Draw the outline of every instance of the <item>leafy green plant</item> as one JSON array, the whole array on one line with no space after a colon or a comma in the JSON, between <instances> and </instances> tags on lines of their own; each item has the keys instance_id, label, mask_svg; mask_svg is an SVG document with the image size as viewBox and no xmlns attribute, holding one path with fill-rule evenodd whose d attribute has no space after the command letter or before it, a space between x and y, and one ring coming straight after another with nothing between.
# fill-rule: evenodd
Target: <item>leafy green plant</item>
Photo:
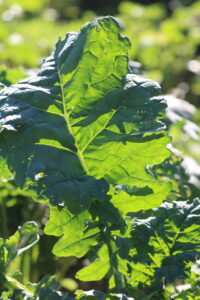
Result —
<instances>
[{"instance_id":1,"label":"leafy green plant","mask_svg":"<svg viewBox=\"0 0 200 300\"><path fill-rule=\"evenodd\" d=\"M0 148L1 179L9 179L14 175L15 181L21 189L28 191L36 201L50 205L50 215L44 230L45 234L59 237L53 248L54 255L61 257L75 256L81 258L87 254L92 264L78 271L76 278L83 281L96 281L106 277L110 281L108 294L96 291L85 292L77 291L76 299L141 299L141 292L146 300L151 296L158 300L165 296L162 281L172 282L165 265L166 260L168 271L173 264L177 250L181 261L175 276L182 278L186 263L194 261L199 249L198 236L199 220L192 215L195 210L198 214L199 199L190 204L179 202L173 204L163 203L173 186L161 176L153 176L153 166L158 165L171 156L167 146L171 140L166 132L166 126L164 122L166 103L164 99L158 96L161 88L156 82L142 78L130 72L128 53L131 44L127 38L120 35L118 22L113 17L103 17L85 25L78 33L68 33L64 39L57 42L55 50L43 63L41 69L37 75L0 90L1 133ZM60 294L53 278L45 278L37 286L31 287L30 296L16 285L11 287L11 291L3 291L2 299L38 299L71 299ZM3 267L4 288L10 287ZM188 232L192 233L196 240L191 244ZM180 207L186 207L180 219ZM159 289L154 287L158 279ZM146 213L145 221L140 217ZM192 246L195 253L190 252Z\"/></svg>"},{"instance_id":2,"label":"leafy green plant","mask_svg":"<svg viewBox=\"0 0 200 300\"><path fill-rule=\"evenodd\" d=\"M16 272L11 274L9 272L9 264L25 251L39 241L39 237L38 232L38 227L36 223L32 222L27 222L21 227L16 232L13 236L6 240L0 239L0 276L1 280L0 289L1 290L5 287L9 289L9 291L3 291L0 300L13 299L24 299L28 300L41 299L65 299L59 294L59 285L54 279L47 276L40 281L40 283L34 285L29 283L25 285L21 284L19 280L20 276L20 272ZM69 299L71 298L64 298Z\"/></svg>"}]
</instances>

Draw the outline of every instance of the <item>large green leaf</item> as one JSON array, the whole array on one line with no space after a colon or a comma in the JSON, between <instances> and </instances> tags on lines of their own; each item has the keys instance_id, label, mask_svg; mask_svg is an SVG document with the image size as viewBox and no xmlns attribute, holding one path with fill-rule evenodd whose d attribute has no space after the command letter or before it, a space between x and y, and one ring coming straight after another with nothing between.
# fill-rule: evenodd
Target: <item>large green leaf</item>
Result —
<instances>
[{"instance_id":1,"label":"large green leaf","mask_svg":"<svg viewBox=\"0 0 200 300\"><path fill-rule=\"evenodd\" d=\"M156 195L149 198L150 207L154 207L160 204L165 196L167 187L158 183L148 171L147 166L161 163L170 154L166 147L170 140L163 131L165 127L161 120L166 105L164 100L155 98L161 89L155 82L138 77L132 74L127 75L128 67L127 51L130 47L130 41L119 34L119 25L113 17L104 17L87 24L77 33L69 33L64 40L58 42L55 50L50 57L45 60L40 71L37 76L26 79L8 88L4 88L0 93L1 132L0 151L1 178L6 178L14 173L16 181L21 187L31 189L38 200L48 200L53 204L65 205L73 213L78 213L89 208L94 200L101 201L105 199L110 184L148 187ZM139 200L139 209L149 208L144 197ZM158 190L163 189L163 197L158 197ZM118 205L120 195L113 204ZM130 204L128 210L133 211Z\"/></svg>"}]
</instances>

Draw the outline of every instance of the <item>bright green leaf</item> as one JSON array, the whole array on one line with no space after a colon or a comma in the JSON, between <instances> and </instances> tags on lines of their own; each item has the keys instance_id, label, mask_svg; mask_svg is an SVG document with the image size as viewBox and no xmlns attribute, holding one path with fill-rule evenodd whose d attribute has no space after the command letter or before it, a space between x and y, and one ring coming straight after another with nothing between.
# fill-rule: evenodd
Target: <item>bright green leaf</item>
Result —
<instances>
[{"instance_id":1,"label":"bright green leaf","mask_svg":"<svg viewBox=\"0 0 200 300\"><path fill-rule=\"evenodd\" d=\"M55 207L51 207L50 214L50 218L45 227L45 233L50 235L61 236L62 234L62 237L55 245L53 249L53 253L58 256L74 256L81 257L89 250L90 246L97 244L97 240L99 229L96 227L90 229L88 221L92 218L91 217L88 211L84 211L78 215L74 215L64 208L63 209L59 209Z\"/></svg>"},{"instance_id":2,"label":"bright green leaf","mask_svg":"<svg viewBox=\"0 0 200 300\"><path fill-rule=\"evenodd\" d=\"M110 265L109 260L110 260L107 247L105 244L100 250L98 254L99 258L98 258L88 266L82 269L76 274L76 278L83 281L97 281L102 279L108 272L110 268Z\"/></svg>"}]
</instances>

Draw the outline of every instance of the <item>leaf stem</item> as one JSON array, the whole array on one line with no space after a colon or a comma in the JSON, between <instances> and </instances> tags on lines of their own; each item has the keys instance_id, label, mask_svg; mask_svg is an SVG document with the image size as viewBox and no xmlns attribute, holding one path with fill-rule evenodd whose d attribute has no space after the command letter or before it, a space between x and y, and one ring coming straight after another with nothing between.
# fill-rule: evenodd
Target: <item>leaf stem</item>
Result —
<instances>
[{"instance_id":1,"label":"leaf stem","mask_svg":"<svg viewBox=\"0 0 200 300\"><path fill-rule=\"evenodd\" d=\"M31 271L30 273L31 267L31 250L33 249L29 249L29 251L28 251L23 254L22 261L22 271L23 277L22 282L24 283L30 281L30 277Z\"/></svg>"},{"instance_id":2,"label":"leaf stem","mask_svg":"<svg viewBox=\"0 0 200 300\"><path fill-rule=\"evenodd\" d=\"M18 289L22 290L27 294L30 296L34 296L34 295L31 290L30 290L24 285L18 281L14 278L9 275L4 275L6 280L5 281L4 283L3 281L3 285L9 289L13 290L14 289Z\"/></svg>"},{"instance_id":3,"label":"leaf stem","mask_svg":"<svg viewBox=\"0 0 200 300\"><path fill-rule=\"evenodd\" d=\"M2 224L2 230L3 238L6 238L4 239L8 238L8 221L7 217L6 206L4 198L2 196L1 201L1 208Z\"/></svg>"}]
</instances>

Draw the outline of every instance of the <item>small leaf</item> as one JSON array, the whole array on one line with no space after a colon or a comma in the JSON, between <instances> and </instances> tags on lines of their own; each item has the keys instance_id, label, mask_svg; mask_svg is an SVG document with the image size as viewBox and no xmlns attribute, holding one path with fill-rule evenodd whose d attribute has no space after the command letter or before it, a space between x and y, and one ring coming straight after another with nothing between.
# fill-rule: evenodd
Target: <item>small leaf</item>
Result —
<instances>
[{"instance_id":1,"label":"small leaf","mask_svg":"<svg viewBox=\"0 0 200 300\"><path fill-rule=\"evenodd\" d=\"M82 234L86 228L87 226L87 221L91 220L91 217L88 211L84 211L78 215L75 215L71 213L65 208L59 208L52 206L50 208L50 215L49 219L45 225L45 227L44 231L46 234L58 236L65 234L66 237L70 237L72 235L76 232Z\"/></svg>"},{"instance_id":2,"label":"small leaf","mask_svg":"<svg viewBox=\"0 0 200 300\"><path fill-rule=\"evenodd\" d=\"M31 247L36 243L37 243L39 239L38 230L38 225L34 222L26 222L21 228L20 226L17 232L7 240L5 242L5 246L8 252L8 260L9 262L15 258L17 256Z\"/></svg>"},{"instance_id":3,"label":"small leaf","mask_svg":"<svg viewBox=\"0 0 200 300\"><path fill-rule=\"evenodd\" d=\"M0 267L1 271L5 271L6 266L14 259L19 255L31 247L36 243L37 243L39 239L38 230L38 225L34 222L26 222L21 228L20 226L17 232L8 239L4 241L3 239L0 239Z\"/></svg>"},{"instance_id":4,"label":"small leaf","mask_svg":"<svg viewBox=\"0 0 200 300\"><path fill-rule=\"evenodd\" d=\"M107 246L104 245L100 250L98 254L99 258L98 258L88 266L82 269L76 274L76 278L83 281L97 281L103 279L104 277L108 272L110 268L110 264L109 260L110 260L108 252Z\"/></svg>"},{"instance_id":5,"label":"small leaf","mask_svg":"<svg viewBox=\"0 0 200 300\"><path fill-rule=\"evenodd\" d=\"M147 186L151 188L148 192L147 194L141 195L138 192L135 196L134 194L131 195L125 191L123 186L117 188L112 197L111 201L115 207L117 207L123 214L124 215L130 212L136 212L140 210L146 210L159 206L166 197L169 192L171 189L171 184L169 183L154 181L156 180L147 183Z\"/></svg>"},{"instance_id":6,"label":"small leaf","mask_svg":"<svg viewBox=\"0 0 200 300\"><path fill-rule=\"evenodd\" d=\"M89 250L90 246L97 244L97 240L99 231L99 228L96 227L92 228L89 227L89 220L91 220L91 217L88 211L84 211L78 215L74 215L64 208L63 209L59 209L55 207L51 207L50 214L50 218L45 227L45 233L51 235L60 236L62 235L61 239L55 244L53 249L53 253L58 256L71 256L82 257Z\"/></svg>"},{"instance_id":7,"label":"small leaf","mask_svg":"<svg viewBox=\"0 0 200 300\"><path fill-rule=\"evenodd\" d=\"M125 296L127 295L121 294L117 294L111 293L107 294L107 295L99 291L94 290L88 291L83 291L79 290L76 292L77 298L79 300L91 300L89 299L98 300L134 300L134 298L130 297Z\"/></svg>"},{"instance_id":8,"label":"small leaf","mask_svg":"<svg viewBox=\"0 0 200 300\"><path fill-rule=\"evenodd\" d=\"M73 233L73 236L67 237L65 235L54 245L53 249L53 253L58 256L75 256L79 258L83 256L89 251L90 247L96 245L98 242L98 236L99 230L98 228L94 228L85 233L84 232L81 236L80 234Z\"/></svg>"}]
</instances>

